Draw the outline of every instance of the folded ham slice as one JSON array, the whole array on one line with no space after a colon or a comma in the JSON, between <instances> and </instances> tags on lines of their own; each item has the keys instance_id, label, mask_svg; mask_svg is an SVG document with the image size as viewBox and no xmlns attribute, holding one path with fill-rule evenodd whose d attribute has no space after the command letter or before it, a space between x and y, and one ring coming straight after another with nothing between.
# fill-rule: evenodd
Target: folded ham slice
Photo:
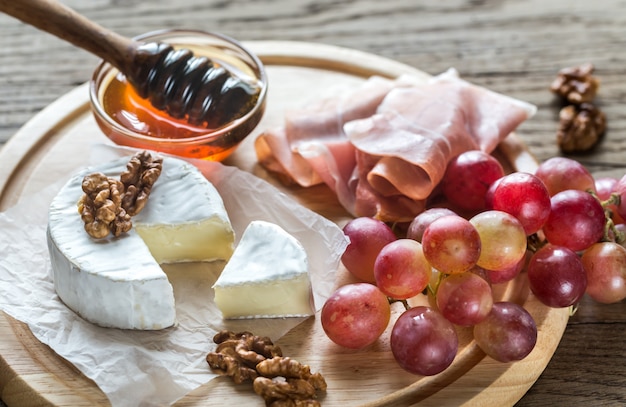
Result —
<instances>
[{"instance_id":1,"label":"folded ham slice","mask_svg":"<svg viewBox=\"0 0 626 407\"><path fill-rule=\"evenodd\" d=\"M356 150L357 160L358 179L355 185L355 203L354 214L373 214L359 216L374 216L380 220L398 221L411 220L425 209L426 200L414 200L401 194L384 196L367 182L362 182L378 161L378 157Z\"/></svg>"},{"instance_id":2,"label":"folded ham slice","mask_svg":"<svg viewBox=\"0 0 626 407\"><path fill-rule=\"evenodd\" d=\"M456 70L450 70L426 82L419 82L417 78L402 77L393 81L377 77L370 78L359 88L334 98L322 100L302 110L287 114L284 127L263 133L257 140L255 146L260 163L286 180L304 187L324 182L336 193L341 204L354 216L372 216L385 221L401 222L409 221L425 208L425 202L444 175L446 167L451 158L465 151L476 149L491 152L509 134L537 110L534 106L472 84L459 78Z\"/></svg>"},{"instance_id":3,"label":"folded ham slice","mask_svg":"<svg viewBox=\"0 0 626 407\"><path fill-rule=\"evenodd\" d=\"M414 85L419 80L411 77L404 77L393 80L373 75L360 86L313 102L306 106L286 113L284 127L266 130L255 139L255 150L260 164L275 174L286 184L294 183L304 187L325 183L335 192L340 203L351 213L355 213L355 185L350 185L355 173L356 161L355 149L346 136L343 127L346 122L372 116L389 91L396 87Z\"/></svg>"}]
</instances>

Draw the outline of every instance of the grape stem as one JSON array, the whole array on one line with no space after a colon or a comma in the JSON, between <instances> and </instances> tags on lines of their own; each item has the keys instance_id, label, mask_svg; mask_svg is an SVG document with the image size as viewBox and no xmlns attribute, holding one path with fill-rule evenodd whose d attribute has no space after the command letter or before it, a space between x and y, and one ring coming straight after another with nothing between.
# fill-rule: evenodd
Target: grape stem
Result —
<instances>
[{"instance_id":1,"label":"grape stem","mask_svg":"<svg viewBox=\"0 0 626 407\"><path fill-rule=\"evenodd\" d=\"M617 229L610 215L611 211L607 209L608 213L607 216L607 220L604 231L603 241L609 242L613 241L621 245L626 239L626 235L622 232Z\"/></svg>"},{"instance_id":2,"label":"grape stem","mask_svg":"<svg viewBox=\"0 0 626 407\"><path fill-rule=\"evenodd\" d=\"M607 207L608 205L612 205L619 206L621 203L621 198L620 194L614 193L612 193L607 200L601 202L603 207Z\"/></svg>"},{"instance_id":3,"label":"grape stem","mask_svg":"<svg viewBox=\"0 0 626 407\"><path fill-rule=\"evenodd\" d=\"M434 288L433 285L429 283L427 286L427 288L430 294L434 297L436 297L438 290L442 280L446 277L444 273L439 273L438 276L437 280L435 283Z\"/></svg>"},{"instance_id":4,"label":"grape stem","mask_svg":"<svg viewBox=\"0 0 626 407\"><path fill-rule=\"evenodd\" d=\"M619 244L623 243L626 239L626 235L622 232L617 229L613 220L613 213L610 207L612 205L619 206L621 202L621 196L616 193L612 193L607 200L601 202L603 208L605 213L606 221L604 232L603 241L613 241Z\"/></svg>"}]
</instances>

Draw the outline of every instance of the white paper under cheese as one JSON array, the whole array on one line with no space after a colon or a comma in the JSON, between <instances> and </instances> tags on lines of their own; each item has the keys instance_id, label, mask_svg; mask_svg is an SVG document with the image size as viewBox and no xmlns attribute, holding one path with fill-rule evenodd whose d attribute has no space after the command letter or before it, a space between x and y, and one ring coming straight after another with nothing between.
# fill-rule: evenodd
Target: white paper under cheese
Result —
<instances>
[{"instance_id":1,"label":"white paper under cheese","mask_svg":"<svg viewBox=\"0 0 626 407\"><path fill-rule=\"evenodd\" d=\"M142 212L133 218L133 229L119 238L91 239L84 230L76 204L82 193L81 185L84 175L98 171L116 178L124 170L129 157L88 169L75 176L63 187L50 206L48 232L48 243L56 292L66 305L84 318L101 326L128 329L159 329L171 326L176 322L172 287L158 264L170 262L227 260L233 253L234 234L221 198L216 190L196 168L181 160L165 157L161 175L153 187L148 203Z\"/></svg>"},{"instance_id":2,"label":"white paper under cheese","mask_svg":"<svg viewBox=\"0 0 626 407\"><path fill-rule=\"evenodd\" d=\"M225 318L286 317L307 316L312 314L314 309L311 302L311 286L308 271L307 253L299 241L275 224L263 221L252 221L246 229L230 260L214 285L215 295L215 302Z\"/></svg>"}]
</instances>

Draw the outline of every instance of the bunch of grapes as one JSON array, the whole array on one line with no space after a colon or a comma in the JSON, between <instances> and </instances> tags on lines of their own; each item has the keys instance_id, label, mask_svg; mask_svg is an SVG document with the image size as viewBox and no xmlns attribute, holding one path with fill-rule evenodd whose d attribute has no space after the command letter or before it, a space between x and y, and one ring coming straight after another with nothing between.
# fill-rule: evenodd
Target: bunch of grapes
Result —
<instances>
[{"instance_id":1,"label":"bunch of grapes","mask_svg":"<svg viewBox=\"0 0 626 407\"><path fill-rule=\"evenodd\" d=\"M620 302L626 297L626 250L624 243L626 204L626 179L595 178L577 161L560 157L550 159L541 164L534 173L516 172L506 175L501 165L493 156L479 151L468 151L450 162L440 186L447 206L429 208L417 216L400 237L386 223L367 217L355 218L343 228L351 241L342 258L343 265L362 282L341 286L326 302L321 313L322 327L332 341L347 348L361 349L377 341L390 324L391 302L403 302L405 309L393 323L390 339L391 352L401 367L414 374L433 375L445 370L453 361L458 351L457 327L471 327L477 345L495 360L506 362L521 360L531 352L537 342L537 326L531 315L517 303L494 300L492 285L509 282L525 270L532 293L544 304L551 307L574 307L586 293L595 300L604 303ZM428 305L409 306L409 299L424 294L428 296Z\"/></svg>"}]
</instances>

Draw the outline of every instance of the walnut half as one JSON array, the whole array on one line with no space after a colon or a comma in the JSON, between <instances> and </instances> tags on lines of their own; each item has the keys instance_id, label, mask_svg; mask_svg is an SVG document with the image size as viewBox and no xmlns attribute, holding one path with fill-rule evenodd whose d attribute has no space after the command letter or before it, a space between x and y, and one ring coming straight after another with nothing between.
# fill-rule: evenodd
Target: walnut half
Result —
<instances>
[{"instance_id":1,"label":"walnut half","mask_svg":"<svg viewBox=\"0 0 626 407\"><path fill-rule=\"evenodd\" d=\"M109 177L101 173L96 173L85 176L82 182L82 187L84 194L78 203L78 210L83 221L86 232L91 236L97 239L104 238L111 232L115 237L130 230L132 226L131 218L121 206L121 195L123 191L123 184L119 181Z\"/></svg>"},{"instance_id":2,"label":"walnut half","mask_svg":"<svg viewBox=\"0 0 626 407\"><path fill-rule=\"evenodd\" d=\"M135 216L144 208L154 184L161 174L163 159L159 157L153 157L147 150L134 155L127 164L127 169L120 176L120 180L124 186L124 193L122 197L122 206L130 216Z\"/></svg>"}]
</instances>

